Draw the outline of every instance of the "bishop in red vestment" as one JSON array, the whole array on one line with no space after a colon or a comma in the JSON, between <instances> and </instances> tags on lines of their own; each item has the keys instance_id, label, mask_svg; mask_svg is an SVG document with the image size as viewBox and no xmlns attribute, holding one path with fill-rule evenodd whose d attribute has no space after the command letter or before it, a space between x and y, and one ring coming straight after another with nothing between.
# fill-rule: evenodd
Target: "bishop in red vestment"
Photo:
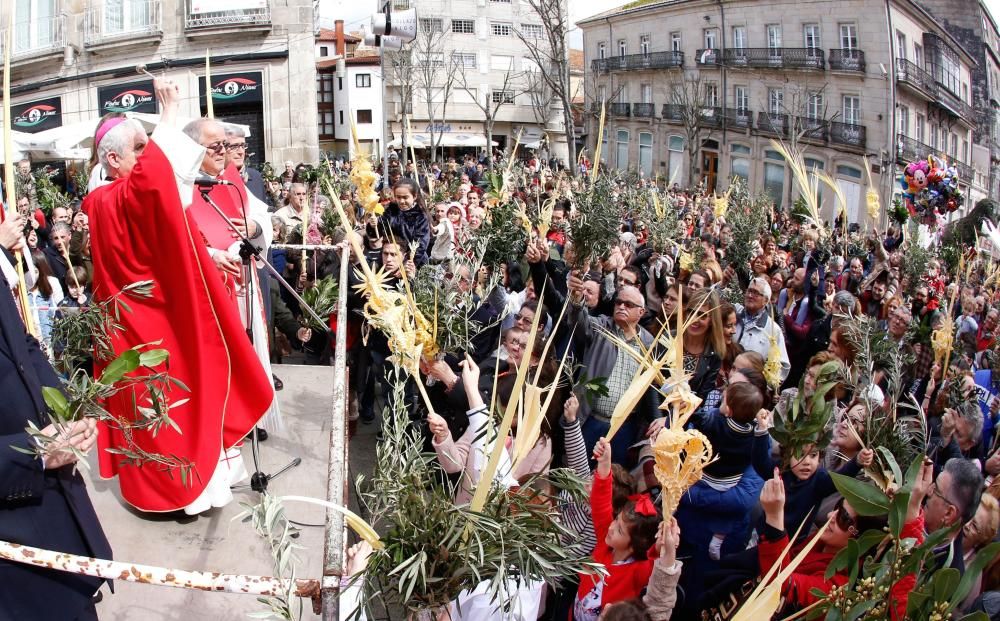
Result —
<instances>
[{"instance_id":1,"label":"bishop in red vestment","mask_svg":"<svg viewBox=\"0 0 1000 621\"><path fill-rule=\"evenodd\" d=\"M118 475L123 499L142 511L163 512L186 508L202 496L220 465L220 455L240 442L261 417L274 398L272 386L258 360L196 224L186 211L204 149L171 126L178 100L176 86L166 80L157 80L157 92L164 113L151 141L134 121L111 120L98 130L95 143L100 161L114 181L89 193L82 207L89 213L94 275L94 295L97 300L107 299L131 283L152 279L154 287L151 299L128 299L132 312L120 315L125 330L112 336L115 353L155 340L171 354L165 369L191 389L188 393L172 388L170 400L190 399L170 411L181 432L166 427L157 433L135 433L134 443L150 452L181 457L193 463L195 473L185 484L178 476L149 463L140 467L122 464L122 458L106 450L126 445L120 431L106 425L99 437L101 475L107 477ZM124 418L136 417L130 395L122 393L106 404L110 412Z\"/></svg>"}]
</instances>

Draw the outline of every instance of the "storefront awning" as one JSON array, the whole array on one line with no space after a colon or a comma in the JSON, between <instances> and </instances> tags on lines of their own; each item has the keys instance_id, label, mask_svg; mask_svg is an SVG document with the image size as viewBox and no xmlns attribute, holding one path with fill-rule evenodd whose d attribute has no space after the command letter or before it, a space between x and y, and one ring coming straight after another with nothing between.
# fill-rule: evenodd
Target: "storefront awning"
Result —
<instances>
[{"instance_id":1,"label":"storefront awning","mask_svg":"<svg viewBox=\"0 0 1000 621\"><path fill-rule=\"evenodd\" d=\"M486 140L484 136L472 134L459 134L447 132L433 136L438 142L438 147L458 147L481 148L486 147ZM427 133L413 133L408 136L407 146L411 145L416 149L420 149L429 148L431 144L431 136ZM398 148L402 145L401 138L397 138L389 143L389 147ZM497 142L493 140L492 145L497 146Z\"/></svg>"}]
</instances>

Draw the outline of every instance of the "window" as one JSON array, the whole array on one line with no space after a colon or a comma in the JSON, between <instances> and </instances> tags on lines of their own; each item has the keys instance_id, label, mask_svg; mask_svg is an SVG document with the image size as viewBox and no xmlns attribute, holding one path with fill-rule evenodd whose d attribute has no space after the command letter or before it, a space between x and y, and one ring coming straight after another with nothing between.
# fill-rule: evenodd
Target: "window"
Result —
<instances>
[{"instance_id":1,"label":"window","mask_svg":"<svg viewBox=\"0 0 1000 621\"><path fill-rule=\"evenodd\" d=\"M333 73L316 73L317 95L318 132L321 137L325 139L334 139L335 130L333 122L334 118L334 102Z\"/></svg>"},{"instance_id":2,"label":"window","mask_svg":"<svg viewBox=\"0 0 1000 621\"><path fill-rule=\"evenodd\" d=\"M747 48L747 35L745 26L735 26L732 30L732 48L741 50Z\"/></svg>"},{"instance_id":3,"label":"window","mask_svg":"<svg viewBox=\"0 0 1000 621\"><path fill-rule=\"evenodd\" d=\"M148 0L112 0L104 3L103 20L103 34L110 35L144 30L156 24L158 13ZM52 42L51 35L53 28L51 17L56 14L49 8L55 4L49 0L21 0L17 5L16 11L19 22L26 21L24 15L34 16L31 21L37 21L33 26L37 31L29 34L29 39L34 34L35 40L40 46Z\"/></svg>"},{"instance_id":4,"label":"window","mask_svg":"<svg viewBox=\"0 0 1000 621\"><path fill-rule=\"evenodd\" d=\"M344 113L342 109L340 112L339 110L339 123L341 126L344 125Z\"/></svg>"},{"instance_id":5,"label":"window","mask_svg":"<svg viewBox=\"0 0 1000 621\"><path fill-rule=\"evenodd\" d=\"M930 127L930 146L934 149L938 149L938 130L937 126L932 124Z\"/></svg>"},{"instance_id":6,"label":"window","mask_svg":"<svg viewBox=\"0 0 1000 621\"><path fill-rule=\"evenodd\" d=\"M514 104L515 95L512 91L504 90L491 90L491 102L495 104Z\"/></svg>"},{"instance_id":7,"label":"window","mask_svg":"<svg viewBox=\"0 0 1000 621\"><path fill-rule=\"evenodd\" d=\"M749 183L750 167L750 160L743 157L733 157L731 160L731 165L730 176L740 178L745 183Z\"/></svg>"},{"instance_id":8,"label":"window","mask_svg":"<svg viewBox=\"0 0 1000 621\"><path fill-rule=\"evenodd\" d=\"M900 106L898 110L897 119L897 133L905 136L909 136L909 109L905 106Z\"/></svg>"},{"instance_id":9,"label":"window","mask_svg":"<svg viewBox=\"0 0 1000 621\"><path fill-rule=\"evenodd\" d=\"M641 96L641 103L648 104L652 103L652 84L643 84L640 86Z\"/></svg>"},{"instance_id":10,"label":"window","mask_svg":"<svg viewBox=\"0 0 1000 621\"><path fill-rule=\"evenodd\" d=\"M598 59L605 59L607 56L607 46L606 42L598 42Z\"/></svg>"},{"instance_id":11,"label":"window","mask_svg":"<svg viewBox=\"0 0 1000 621\"><path fill-rule=\"evenodd\" d=\"M785 167L784 163L779 163L765 162L764 167L764 190L770 197L776 206L781 206L784 193L784 183Z\"/></svg>"},{"instance_id":12,"label":"window","mask_svg":"<svg viewBox=\"0 0 1000 621\"><path fill-rule=\"evenodd\" d=\"M947 54L943 53L939 55L940 61L938 68L938 75L934 77L941 82L953 93L958 96L961 93L959 77L960 69L957 59Z\"/></svg>"},{"instance_id":13,"label":"window","mask_svg":"<svg viewBox=\"0 0 1000 621\"><path fill-rule=\"evenodd\" d=\"M540 66L536 63L534 59L527 57L522 57L521 62L521 72L525 74L534 73L538 73L540 70Z\"/></svg>"},{"instance_id":14,"label":"window","mask_svg":"<svg viewBox=\"0 0 1000 621\"><path fill-rule=\"evenodd\" d=\"M809 95L807 102L807 118L814 121L823 119L824 115L824 99L822 93L813 93Z\"/></svg>"},{"instance_id":15,"label":"window","mask_svg":"<svg viewBox=\"0 0 1000 621\"><path fill-rule=\"evenodd\" d=\"M840 43L842 49L849 50L854 50L858 48L857 29L856 24L850 23L839 24L840 36Z\"/></svg>"},{"instance_id":16,"label":"window","mask_svg":"<svg viewBox=\"0 0 1000 621\"><path fill-rule=\"evenodd\" d=\"M684 151L685 142L683 137L675 135L668 136L668 179L676 181L681 180L681 173L685 158Z\"/></svg>"},{"instance_id":17,"label":"window","mask_svg":"<svg viewBox=\"0 0 1000 621\"><path fill-rule=\"evenodd\" d=\"M618 55L623 56L627 55L627 39L618 39Z\"/></svg>"},{"instance_id":18,"label":"window","mask_svg":"<svg viewBox=\"0 0 1000 621\"><path fill-rule=\"evenodd\" d=\"M57 21L59 13L56 0L17 0L16 7L17 27L14 34L14 52L21 52L46 47L56 42L59 32ZM118 23L106 19L106 30L113 32L124 30L124 23L119 28ZM123 17L116 16L119 22L123 22Z\"/></svg>"},{"instance_id":19,"label":"window","mask_svg":"<svg viewBox=\"0 0 1000 621\"><path fill-rule=\"evenodd\" d=\"M370 109L362 110L360 109L356 111L356 122L359 124L372 124L372 110Z\"/></svg>"},{"instance_id":20,"label":"window","mask_svg":"<svg viewBox=\"0 0 1000 621\"><path fill-rule=\"evenodd\" d=\"M904 33L898 30L896 32L896 54L897 58L907 59L907 52L906 37Z\"/></svg>"},{"instance_id":21,"label":"window","mask_svg":"<svg viewBox=\"0 0 1000 621\"><path fill-rule=\"evenodd\" d=\"M331 137L335 135L335 129L333 121L333 111L327 111L317 110L318 120L318 128L320 136Z\"/></svg>"},{"instance_id":22,"label":"window","mask_svg":"<svg viewBox=\"0 0 1000 621\"><path fill-rule=\"evenodd\" d=\"M342 92L343 88L343 80L342 76L337 78L338 85L337 90Z\"/></svg>"},{"instance_id":23,"label":"window","mask_svg":"<svg viewBox=\"0 0 1000 621\"><path fill-rule=\"evenodd\" d=\"M371 74L365 73L356 74L356 88L371 88Z\"/></svg>"},{"instance_id":24,"label":"window","mask_svg":"<svg viewBox=\"0 0 1000 621\"><path fill-rule=\"evenodd\" d=\"M605 127L602 133L602 146L601 151L603 155L609 153L608 148L608 142L609 128ZM594 166L598 166L600 162L594 162ZM606 161L605 159L601 161Z\"/></svg>"},{"instance_id":25,"label":"window","mask_svg":"<svg viewBox=\"0 0 1000 621\"><path fill-rule=\"evenodd\" d=\"M917 113L915 117L915 131L914 136L917 141L921 142L925 142L925 118L923 114Z\"/></svg>"},{"instance_id":26,"label":"window","mask_svg":"<svg viewBox=\"0 0 1000 621\"><path fill-rule=\"evenodd\" d=\"M536 39L544 37L544 31L542 26L538 24L521 23L521 34L528 39Z\"/></svg>"},{"instance_id":27,"label":"window","mask_svg":"<svg viewBox=\"0 0 1000 621\"><path fill-rule=\"evenodd\" d=\"M768 110L770 114L783 114L783 90L771 88L772 89L768 89Z\"/></svg>"},{"instance_id":28,"label":"window","mask_svg":"<svg viewBox=\"0 0 1000 621\"><path fill-rule=\"evenodd\" d=\"M597 97L598 102L602 102L606 101L606 86L601 84L598 88L598 99Z\"/></svg>"},{"instance_id":29,"label":"window","mask_svg":"<svg viewBox=\"0 0 1000 621\"><path fill-rule=\"evenodd\" d=\"M421 66L428 66L441 68L444 67L444 55L440 52L430 52L417 58Z\"/></svg>"},{"instance_id":30,"label":"window","mask_svg":"<svg viewBox=\"0 0 1000 621\"><path fill-rule=\"evenodd\" d=\"M918 67L923 68L924 66L924 59L923 48L921 45L914 43L914 59L913 61Z\"/></svg>"},{"instance_id":31,"label":"window","mask_svg":"<svg viewBox=\"0 0 1000 621\"><path fill-rule=\"evenodd\" d=\"M644 132L639 132L639 170L647 179L652 176L653 163L652 148L653 137L652 133Z\"/></svg>"},{"instance_id":32,"label":"window","mask_svg":"<svg viewBox=\"0 0 1000 621\"><path fill-rule=\"evenodd\" d=\"M767 25L767 45L770 50L780 49L782 46L781 25Z\"/></svg>"},{"instance_id":33,"label":"window","mask_svg":"<svg viewBox=\"0 0 1000 621\"><path fill-rule=\"evenodd\" d=\"M443 32L443 19L439 18L419 18L419 27L421 31L432 33L439 33Z\"/></svg>"},{"instance_id":34,"label":"window","mask_svg":"<svg viewBox=\"0 0 1000 621\"><path fill-rule=\"evenodd\" d=\"M822 46L821 41L820 28L818 24L808 24L804 26L804 44L806 48L813 49L821 48Z\"/></svg>"},{"instance_id":35,"label":"window","mask_svg":"<svg viewBox=\"0 0 1000 621\"><path fill-rule=\"evenodd\" d=\"M814 158L804 157L804 163L807 171L818 170L823 170L825 166L823 161Z\"/></svg>"},{"instance_id":36,"label":"window","mask_svg":"<svg viewBox=\"0 0 1000 621\"><path fill-rule=\"evenodd\" d=\"M490 65L492 70L497 71L504 71L504 72L513 70L514 66L514 56L495 54L491 56L491 61Z\"/></svg>"},{"instance_id":37,"label":"window","mask_svg":"<svg viewBox=\"0 0 1000 621\"><path fill-rule=\"evenodd\" d=\"M333 103L333 74L329 73L317 73L316 79L317 85L317 103Z\"/></svg>"},{"instance_id":38,"label":"window","mask_svg":"<svg viewBox=\"0 0 1000 621\"><path fill-rule=\"evenodd\" d=\"M509 37L513 35L513 28L511 23L503 22L491 22L491 35L498 37Z\"/></svg>"},{"instance_id":39,"label":"window","mask_svg":"<svg viewBox=\"0 0 1000 621\"><path fill-rule=\"evenodd\" d=\"M859 125L861 121L860 100L859 96L849 95L845 95L843 98L843 120L846 125Z\"/></svg>"},{"instance_id":40,"label":"window","mask_svg":"<svg viewBox=\"0 0 1000 621\"><path fill-rule=\"evenodd\" d=\"M847 218L849 223L853 223L858 222L859 210L861 196L860 185L859 181L862 177L862 171L852 167L839 165L835 168L838 176L836 182L844 196L846 204Z\"/></svg>"},{"instance_id":41,"label":"window","mask_svg":"<svg viewBox=\"0 0 1000 621\"><path fill-rule=\"evenodd\" d=\"M453 33L460 34L475 34L475 20L459 19L453 19L451 23Z\"/></svg>"},{"instance_id":42,"label":"window","mask_svg":"<svg viewBox=\"0 0 1000 621\"><path fill-rule=\"evenodd\" d=\"M629 134L628 130L619 129L617 132L617 142L616 165L618 169L626 169L629 164L628 152L629 148Z\"/></svg>"},{"instance_id":43,"label":"window","mask_svg":"<svg viewBox=\"0 0 1000 621\"><path fill-rule=\"evenodd\" d=\"M736 109L740 114L744 114L748 111L749 105L749 97L748 88L745 86L734 86L734 101Z\"/></svg>"},{"instance_id":44,"label":"window","mask_svg":"<svg viewBox=\"0 0 1000 621\"><path fill-rule=\"evenodd\" d=\"M490 0L491 2L502 3L510 3L513 1L511 0Z\"/></svg>"},{"instance_id":45,"label":"window","mask_svg":"<svg viewBox=\"0 0 1000 621\"><path fill-rule=\"evenodd\" d=\"M704 46L705 49L717 49L717 39L718 33L717 29L712 28L703 30Z\"/></svg>"},{"instance_id":46,"label":"window","mask_svg":"<svg viewBox=\"0 0 1000 621\"><path fill-rule=\"evenodd\" d=\"M949 153L953 159L957 157L958 139L956 133L951 133L951 140Z\"/></svg>"},{"instance_id":47,"label":"window","mask_svg":"<svg viewBox=\"0 0 1000 621\"><path fill-rule=\"evenodd\" d=\"M475 68L477 65L477 54L473 53L457 52L453 52L452 57L454 64L459 67L466 68Z\"/></svg>"},{"instance_id":48,"label":"window","mask_svg":"<svg viewBox=\"0 0 1000 621\"><path fill-rule=\"evenodd\" d=\"M670 36L671 38L671 50L674 52L680 52L682 47L681 34L678 32L672 32Z\"/></svg>"},{"instance_id":49,"label":"window","mask_svg":"<svg viewBox=\"0 0 1000 621\"><path fill-rule=\"evenodd\" d=\"M751 152L751 148L748 146L733 143L730 147L732 153L737 154L744 154L749 155Z\"/></svg>"},{"instance_id":50,"label":"window","mask_svg":"<svg viewBox=\"0 0 1000 621\"><path fill-rule=\"evenodd\" d=\"M644 55L648 55L651 50L650 42L651 44L650 35L646 34L640 36L640 53Z\"/></svg>"},{"instance_id":51,"label":"window","mask_svg":"<svg viewBox=\"0 0 1000 621\"><path fill-rule=\"evenodd\" d=\"M320 54L318 54L322 57L327 57L329 54L329 50L328 46L320 46Z\"/></svg>"},{"instance_id":52,"label":"window","mask_svg":"<svg viewBox=\"0 0 1000 621\"><path fill-rule=\"evenodd\" d=\"M704 91L705 97L704 105L711 107L719 107L719 101L718 84L714 82L706 82Z\"/></svg>"}]
</instances>

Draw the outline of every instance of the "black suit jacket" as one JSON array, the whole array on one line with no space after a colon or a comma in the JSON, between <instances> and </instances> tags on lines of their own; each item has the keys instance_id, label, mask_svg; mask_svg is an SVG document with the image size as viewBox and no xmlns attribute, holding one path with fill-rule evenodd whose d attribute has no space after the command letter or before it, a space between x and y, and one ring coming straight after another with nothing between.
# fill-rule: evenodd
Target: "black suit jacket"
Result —
<instances>
[{"instance_id":1,"label":"black suit jacket","mask_svg":"<svg viewBox=\"0 0 1000 621\"><path fill-rule=\"evenodd\" d=\"M14 446L29 448L33 442L24 430L31 420L41 429L49 424L41 390L43 386L59 387L60 380L40 350L36 339L26 334L7 281L0 275L0 427L0 540L91 557L111 559L111 550L88 496L83 479L71 466L44 471L40 460L14 450ZM100 580L67 573L0 561L0 620L44 619L48 621L72 620L77 618L101 584Z\"/></svg>"},{"instance_id":2,"label":"black suit jacket","mask_svg":"<svg viewBox=\"0 0 1000 621\"><path fill-rule=\"evenodd\" d=\"M68 266L62 254L52 245L48 245L43 249L43 253L47 259L53 275L59 280L64 292L67 292L66 283L66 278L68 271Z\"/></svg>"}]
</instances>

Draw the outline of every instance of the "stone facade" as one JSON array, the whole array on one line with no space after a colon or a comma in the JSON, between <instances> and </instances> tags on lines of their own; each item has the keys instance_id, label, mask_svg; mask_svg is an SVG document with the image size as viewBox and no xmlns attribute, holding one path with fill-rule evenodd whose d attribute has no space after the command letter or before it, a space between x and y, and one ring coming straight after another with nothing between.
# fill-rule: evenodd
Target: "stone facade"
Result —
<instances>
[{"instance_id":1,"label":"stone facade","mask_svg":"<svg viewBox=\"0 0 1000 621\"><path fill-rule=\"evenodd\" d=\"M885 2L871 0L755 1L664 0L598 15L577 23L584 32L590 136L589 152L593 155L601 100L608 101L601 159L613 167L634 169L685 185L700 180L721 191L733 176L745 177L753 188L768 191L779 205L790 205L797 195L790 171L770 142L778 137L803 147L808 165L828 172L847 196L849 220L859 223L864 217L864 192L869 182L864 157L885 205L892 199L901 163L934 152L968 167L973 121L967 111L973 59L922 8L907 0L890 0L888 16ZM932 72L940 70L927 53L918 73L900 60L913 58L912 49L897 49L896 29L920 44L928 32L940 52L957 61L957 75L946 95L953 106L939 104L941 88ZM931 131L949 138L944 150L925 143ZM700 142L690 176L687 147L691 137ZM826 218L834 218L832 191L822 189ZM677 89L686 83L691 94L697 85L697 97L677 97ZM910 85L916 73L930 92L919 91ZM971 185L975 176L969 173L962 176Z\"/></svg>"},{"instance_id":2,"label":"stone facade","mask_svg":"<svg viewBox=\"0 0 1000 621\"><path fill-rule=\"evenodd\" d=\"M232 74L242 74L257 86L235 82L227 86L235 91L218 90L214 98L216 116L251 126L252 135L249 140L252 162L292 160L311 162L318 158L313 5L312 0L288 0L282 3L239 0L217 5L226 9L209 13L192 13L191 2L169 2L165 0L125 0L120 3L74 0L35 0L31 5L38 15L16 15L15 36L11 76L13 106L48 98L59 98L63 126L95 118L112 109L104 98L113 90L140 83L142 90L149 90L148 77L137 73L136 66L144 63L154 75L165 75L179 84L182 95L181 115L194 118L205 112L204 98L199 99L199 85L204 82L206 53L210 51L212 79L214 84ZM12 5L22 3L4 2L0 8L0 19L7 24Z\"/></svg>"}]
</instances>

